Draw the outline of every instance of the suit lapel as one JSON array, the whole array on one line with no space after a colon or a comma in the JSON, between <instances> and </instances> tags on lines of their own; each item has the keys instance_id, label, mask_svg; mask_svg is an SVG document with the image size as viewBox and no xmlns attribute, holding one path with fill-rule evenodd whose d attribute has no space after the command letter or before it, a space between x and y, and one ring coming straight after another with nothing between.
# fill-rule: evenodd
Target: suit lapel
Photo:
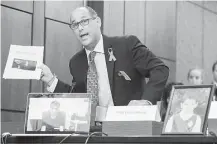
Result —
<instances>
[{"instance_id":1,"label":"suit lapel","mask_svg":"<svg viewBox=\"0 0 217 144\"><path fill-rule=\"evenodd\" d=\"M109 61L109 56L108 49L112 47L111 42L108 37L104 36L103 35L103 39L104 51L105 57L107 68L109 81L112 94L113 94L113 79L114 67L114 63L116 62L112 61Z\"/></svg>"},{"instance_id":2,"label":"suit lapel","mask_svg":"<svg viewBox=\"0 0 217 144\"><path fill-rule=\"evenodd\" d=\"M87 77L88 66L88 62L86 52L84 48L81 52L80 58L80 62L79 65L84 66L79 68L82 69L78 72L80 72L80 76L83 78L84 78L85 87L86 87Z\"/></svg>"}]
</instances>

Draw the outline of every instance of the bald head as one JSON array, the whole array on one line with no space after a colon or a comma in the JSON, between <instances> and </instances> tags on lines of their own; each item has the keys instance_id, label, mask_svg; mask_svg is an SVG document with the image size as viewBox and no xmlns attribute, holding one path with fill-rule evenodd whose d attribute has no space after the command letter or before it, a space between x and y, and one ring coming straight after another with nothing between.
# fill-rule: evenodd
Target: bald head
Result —
<instances>
[{"instance_id":1,"label":"bald head","mask_svg":"<svg viewBox=\"0 0 217 144\"><path fill-rule=\"evenodd\" d=\"M97 15L96 11L94 11L91 7L85 6L82 7L79 7L72 11L70 17L70 23L72 23L72 16L74 12L79 11L86 11L88 13L90 13L88 14L92 17L96 17L95 18L99 16Z\"/></svg>"},{"instance_id":2,"label":"bald head","mask_svg":"<svg viewBox=\"0 0 217 144\"><path fill-rule=\"evenodd\" d=\"M101 25L101 20L97 15L97 14L92 8L88 7L80 7L73 10L73 11L70 16L71 28L73 29L74 33L83 46L89 50L93 50L100 39L101 33L101 29L100 31Z\"/></svg>"}]
</instances>

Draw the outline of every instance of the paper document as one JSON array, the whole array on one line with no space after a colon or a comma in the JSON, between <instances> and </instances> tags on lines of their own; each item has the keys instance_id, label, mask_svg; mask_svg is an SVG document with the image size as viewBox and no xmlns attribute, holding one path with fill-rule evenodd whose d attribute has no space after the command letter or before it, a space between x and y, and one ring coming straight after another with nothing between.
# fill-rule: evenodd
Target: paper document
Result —
<instances>
[{"instance_id":1,"label":"paper document","mask_svg":"<svg viewBox=\"0 0 217 144\"><path fill-rule=\"evenodd\" d=\"M10 48L8 57L5 68L3 76L3 78L8 79L35 79L40 80L41 70L36 67L43 62L43 57L44 47L42 46L25 46L15 45L11 45Z\"/></svg>"},{"instance_id":2,"label":"paper document","mask_svg":"<svg viewBox=\"0 0 217 144\"><path fill-rule=\"evenodd\" d=\"M160 116L157 105L148 105L146 106L109 106L107 112L106 119L104 120L109 121L159 121L157 122L161 121Z\"/></svg>"}]
</instances>

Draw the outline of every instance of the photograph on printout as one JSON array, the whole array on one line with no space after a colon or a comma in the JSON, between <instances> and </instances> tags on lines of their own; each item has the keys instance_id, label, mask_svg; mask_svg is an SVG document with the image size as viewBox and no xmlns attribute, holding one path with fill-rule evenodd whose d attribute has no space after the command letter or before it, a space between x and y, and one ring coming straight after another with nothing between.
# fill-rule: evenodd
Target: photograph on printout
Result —
<instances>
[{"instance_id":1,"label":"photograph on printout","mask_svg":"<svg viewBox=\"0 0 217 144\"><path fill-rule=\"evenodd\" d=\"M41 64L43 61L43 57L44 47L42 46L25 46L15 45L11 45L10 48L7 61L6 64L3 76L3 78L8 79L40 79L41 71L41 69L38 69L37 66Z\"/></svg>"}]
</instances>

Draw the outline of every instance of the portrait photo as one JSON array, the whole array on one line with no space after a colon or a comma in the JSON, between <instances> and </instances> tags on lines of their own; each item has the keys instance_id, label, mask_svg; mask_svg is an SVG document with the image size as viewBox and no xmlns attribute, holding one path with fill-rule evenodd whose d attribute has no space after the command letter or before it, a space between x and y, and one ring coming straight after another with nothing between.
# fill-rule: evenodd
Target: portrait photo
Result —
<instances>
[{"instance_id":1,"label":"portrait photo","mask_svg":"<svg viewBox=\"0 0 217 144\"><path fill-rule=\"evenodd\" d=\"M22 59L14 58L12 66L12 68L15 68L24 70L35 71L37 63L36 61L26 60Z\"/></svg>"},{"instance_id":2,"label":"portrait photo","mask_svg":"<svg viewBox=\"0 0 217 144\"><path fill-rule=\"evenodd\" d=\"M169 104L164 123L162 134L204 134L205 131L207 126L207 121L209 109L213 91L213 85L208 85L188 86L180 85L178 86L173 86L171 94L171 98L169 102Z\"/></svg>"},{"instance_id":3,"label":"portrait photo","mask_svg":"<svg viewBox=\"0 0 217 144\"><path fill-rule=\"evenodd\" d=\"M67 133L78 132L87 133L89 132L90 122L90 111L89 109L90 105L90 101L88 97L87 96L88 94L75 94L77 93L69 94L57 94L53 93L51 94L30 94L29 93L30 97L28 100L27 106L26 117L25 127L26 133Z\"/></svg>"}]
</instances>

